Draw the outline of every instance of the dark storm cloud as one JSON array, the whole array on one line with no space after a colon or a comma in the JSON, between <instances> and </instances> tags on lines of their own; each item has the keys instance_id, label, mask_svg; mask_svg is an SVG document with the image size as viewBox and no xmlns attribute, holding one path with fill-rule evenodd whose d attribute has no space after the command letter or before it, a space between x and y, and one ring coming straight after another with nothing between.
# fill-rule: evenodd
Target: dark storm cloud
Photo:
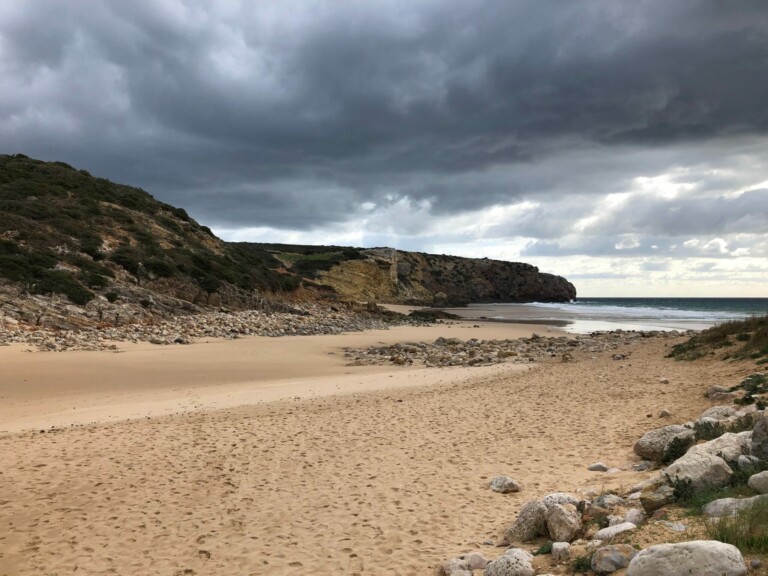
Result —
<instances>
[{"instance_id":1,"label":"dark storm cloud","mask_svg":"<svg viewBox=\"0 0 768 576\"><path fill-rule=\"evenodd\" d=\"M142 186L164 200L181 206L206 223L223 227L264 226L305 230L335 222L354 221L366 201L379 211L401 199L427 203L429 214L439 218L479 208L530 200L543 204L522 221L509 223L505 233L552 239L570 226L575 215L588 214L600 195L624 191L637 177L662 173L699 154L715 164L724 162L720 140L768 139L768 11L763 0L728 3L717 0L540 2L430 2L224 3L161 1L113 2L21 0L0 6L0 138L3 150L64 160L102 176ZM764 191L757 191L742 200L714 202L718 213L710 216L705 198L688 225L692 234L707 226L726 231L758 226L754 209ZM672 211L653 221L649 206L637 205L630 222L598 221L604 238L594 241L596 253L615 250L615 236L635 230L654 236L680 227ZM715 176L697 182L702 193L740 183ZM580 197L581 207L562 199Z\"/></svg>"}]
</instances>

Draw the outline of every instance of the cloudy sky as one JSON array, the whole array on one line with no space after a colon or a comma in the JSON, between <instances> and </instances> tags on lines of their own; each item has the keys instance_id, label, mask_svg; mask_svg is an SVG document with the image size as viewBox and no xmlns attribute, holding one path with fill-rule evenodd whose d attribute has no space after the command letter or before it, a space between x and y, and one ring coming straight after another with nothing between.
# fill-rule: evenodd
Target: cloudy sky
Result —
<instances>
[{"instance_id":1,"label":"cloudy sky","mask_svg":"<svg viewBox=\"0 0 768 576\"><path fill-rule=\"evenodd\" d=\"M162 200L183 207L225 239L395 247L431 252L526 261L572 280L581 295L768 296L768 6L764 0L634 0L630 2L575 0L232 1L178 0L3 0L0 4L0 153L21 153L48 160L61 160L119 182L140 186Z\"/></svg>"}]
</instances>

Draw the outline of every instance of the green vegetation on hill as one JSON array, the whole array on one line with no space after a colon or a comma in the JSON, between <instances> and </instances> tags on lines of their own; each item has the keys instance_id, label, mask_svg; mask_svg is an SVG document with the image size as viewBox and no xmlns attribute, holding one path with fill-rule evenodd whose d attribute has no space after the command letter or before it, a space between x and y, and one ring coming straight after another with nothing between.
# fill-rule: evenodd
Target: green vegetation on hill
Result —
<instances>
[{"instance_id":1,"label":"green vegetation on hill","mask_svg":"<svg viewBox=\"0 0 768 576\"><path fill-rule=\"evenodd\" d=\"M161 279L176 279L212 293L226 283L245 291L256 289L273 291L294 290L300 283L293 275L276 272L282 264L267 251L239 244L227 244L217 239L207 227L199 225L183 210L158 201L141 189L116 184L75 169L62 162L43 162L20 155L0 157L0 277L23 284L31 293L46 294L57 293L65 295L75 304L84 304L93 298L95 292L108 290L123 270L139 285Z\"/></svg>"},{"instance_id":2,"label":"green vegetation on hill","mask_svg":"<svg viewBox=\"0 0 768 576\"><path fill-rule=\"evenodd\" d=\"M674 346L669 356L682 360L693 360L718 351L725 350L724 358L747 359L755 359L759 365L768 362L768 316L755 316L745 320L733 321L728 321L703 331L683 343Z\"/></svg>"}]
</instances>

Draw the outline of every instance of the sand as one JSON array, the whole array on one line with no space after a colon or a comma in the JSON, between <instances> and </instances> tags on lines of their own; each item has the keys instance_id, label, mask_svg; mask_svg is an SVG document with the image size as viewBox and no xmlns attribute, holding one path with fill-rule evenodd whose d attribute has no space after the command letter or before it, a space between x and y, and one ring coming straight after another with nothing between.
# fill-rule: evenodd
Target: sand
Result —
<instances>
[{"instance_id":1,"label":"sand","mask_svg":"<svg viewBox=\"0 0 768 576\"><path fill-rule=\"evenodd\" d=\"M670 409L676 422L692 418L710 405L700 393L709 385L735 382L748 369L720 362L679 363L663 358L665 341L645 341L628 348L629 360L611 361L611 353L576 354L574 362L447 369L346 367L341 346L435 338L437 334L483 338L548 329L497 324L475 328L470 324L347 335L273 339L253 338L180 347L124 346L122 353L27 353L17 347L0 350L0 429L13 430L0 436L0 574L430 574L438 562L473 549L495 558L504 550L482 544L498 538L523 503L549 492L628 485L642 477L630 471L610 476L585 470L595 460L626 468L635 460L630 446L645 430L668 422L655 417L662 408ZM520 494L500 495L486 489L492 475L504 473L516 478L524 487ZM47 429L83 421L89 423L67 428Z\"/></svg>"}]
</instances>

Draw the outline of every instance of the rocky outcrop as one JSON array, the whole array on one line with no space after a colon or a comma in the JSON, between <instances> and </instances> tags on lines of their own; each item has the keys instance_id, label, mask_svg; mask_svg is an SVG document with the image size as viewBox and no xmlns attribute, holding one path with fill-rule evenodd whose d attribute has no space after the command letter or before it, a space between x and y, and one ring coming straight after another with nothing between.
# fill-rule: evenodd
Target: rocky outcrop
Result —
<instances>
[{"instance_id":1,"label":"rocky outcrop","mask_svg":"<svg viewBox=\"0 0 768 576\"><path fill-rule=\"evenodd\" d=\"M359 250L361 258L339 262L329 270L319 272L318 279L321 283L331 286L342 298L360 301L424 305L458 305L474 302L494 302L569 301L576 297L575 287L564 278L541 272L534 266L523 263L398 251L386 248Z\"/></svg>"}]
</instances>

